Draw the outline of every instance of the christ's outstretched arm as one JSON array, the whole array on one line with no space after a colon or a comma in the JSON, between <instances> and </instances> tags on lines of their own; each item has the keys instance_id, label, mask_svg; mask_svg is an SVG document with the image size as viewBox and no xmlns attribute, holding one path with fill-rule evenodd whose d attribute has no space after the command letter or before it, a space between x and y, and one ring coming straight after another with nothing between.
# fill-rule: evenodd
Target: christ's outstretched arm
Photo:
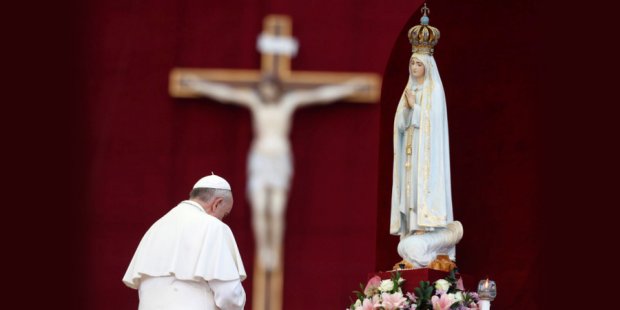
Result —
<instances>
[{"instance_id":1,"label":"christ's outstretched arm","mask_svg":"<svg viewBox=\"0 0 620 310\"><path fill-rule=\"evenodd\" d=\"M210 82L202 80L197 76L193 75L187 75L182 82L186 84L191 89L207 97L214 99L223 103L232 103L242 105L252 109L258 105L257 98L251 89L235 88L223 84Z\"/></svg>"},{"instance_id":2,"label":"christ's outstretched arm","mask_svg":"<svg viewBox=\"0 0 620 310\"><path fill-rule=\"evenodd\" d=\"M352 95L357 91L364 89L367 85L364 79L355 78L341 84L335 85L322 86L315 89L294 91L284 96L283 101L294 109L300 107L313 104L326 104Z\"/></svg>"}]
</instances>

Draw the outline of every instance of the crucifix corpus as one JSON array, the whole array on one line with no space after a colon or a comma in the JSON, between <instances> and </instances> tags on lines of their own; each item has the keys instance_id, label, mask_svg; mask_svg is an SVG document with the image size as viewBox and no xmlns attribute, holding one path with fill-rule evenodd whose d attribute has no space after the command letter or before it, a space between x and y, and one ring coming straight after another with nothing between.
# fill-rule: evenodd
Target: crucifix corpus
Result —
<instances>
[{"instance_id":1,"label":"crucifix corpus","mask_svg":"<svg viewBox=\"0 0 620 310\"><path fill-rule=\"evenodd\" d=\"M189 98L205 96L221 102L246 106L252 113L254 135L248 160L248 190L252 212L252 221L256 246L253 291L253 310L280 310L282 302L284 216L292 171L291 145L288 139L293 113L297 108L314 104L325 104L339 100L366 103L379 102L381 81L380 75L369 73L346 73L291 71L290 64L298 49L298 43L292 36L292 24L290 16L270 15L264 19L264 28L257 41L257 47L261 54L261 70L204 69L194 68L176 68L171 71L169 90L172 97Z\"/></svg>"}]
</instances>

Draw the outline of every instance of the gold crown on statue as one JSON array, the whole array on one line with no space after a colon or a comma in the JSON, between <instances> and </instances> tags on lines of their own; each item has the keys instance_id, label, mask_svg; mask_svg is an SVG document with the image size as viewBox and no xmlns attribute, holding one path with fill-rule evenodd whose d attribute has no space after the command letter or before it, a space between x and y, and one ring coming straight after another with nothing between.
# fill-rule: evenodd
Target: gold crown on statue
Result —
<instances>
[{"instance_id":1,"label":"gold crown on statue","mask_svg":"<svg viewBox=\"0 0 620 310\"><path fill-rule=\"evenodd\" d=\"M440 33L438 29L429 25L429 17L426 15L430 13L430 9L425 4L421 11L423 15L420 20L420 25L413 26L408 32L408 36L409 40L412 45L412 53L418 53L422 54L433 55L434 50L434 46L437 44L440 37Z\"/></svg>"}]
</instances>

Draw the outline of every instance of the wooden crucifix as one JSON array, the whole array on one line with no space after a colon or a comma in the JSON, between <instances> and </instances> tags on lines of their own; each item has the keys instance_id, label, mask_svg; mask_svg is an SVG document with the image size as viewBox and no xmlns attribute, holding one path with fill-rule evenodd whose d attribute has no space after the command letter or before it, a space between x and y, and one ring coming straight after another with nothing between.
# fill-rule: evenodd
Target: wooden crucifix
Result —
<instances>
[{"instance_id":1,"label":"wooden crucifix","mask_svg":"<svg viewBox=\"0 0 620 310\"><path fill-rule=\"evenodd\" d=\"M252 112L254 135L248 161L248 189L252 211L252 221L256 243L252 310L280 310L282 305L284 216L292 171L291 147L288 138L293 113L299 107L315 104L325 104L338 100L366 103L379 102L381 82L380 76L372 73L291 71L290 60L297 53L298 43L292 36L292 25L290 16L270 15L264 19L264 28L256 43L261 55L261 70L176 68L171 71L169 90L172 97L189 98L204 96L226 103L232 103L247 107Z\"/></svg>"}]
</instances>

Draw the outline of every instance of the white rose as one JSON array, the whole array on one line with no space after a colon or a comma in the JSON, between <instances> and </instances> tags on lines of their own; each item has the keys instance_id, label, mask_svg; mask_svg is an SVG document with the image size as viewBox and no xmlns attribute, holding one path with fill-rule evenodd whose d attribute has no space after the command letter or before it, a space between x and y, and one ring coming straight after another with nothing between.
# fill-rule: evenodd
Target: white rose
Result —
<instances>
[{"instance_id":1,"label":"white rose","mask_svg":"<svg viewBox=\"0 0 620 310\"><path fill-rule=\"evenodd\" d=\"M435 287L437 290L448 291L448 290L450 287L450 283L447 281L443 279L442 279L435 281Z\"/></svg>"},{"instance_id":2,"label":"white rose","mask_svg":"<svg viewBox=\"0 0 620 310\"><path fill-rule=\"evenodd\" d=\"M454 295L453 299L458 302L463 301L464 297L462 293L463 292L456 292Z\"/></svg>"},{"instance_id":3,"label":"white rose","mask_svg":"<svg viewBox=\"0 0 620 310\"><path fill-rule=\"evenodd\" d=\"M381 281L379 288L380 291L385 292L391 291L394 287L394 285L391 279L389 280L385 280Z\"/></svg>"},{"instance_id":4,"label":"white rose","mask_svg":"<svg viewBox=\"0 0 620 310\"><path fill-rule=\"evenodd\" d=\"M362 307L362 303L361 303L360 299L357 299L357 300L354 305L353 308L354 309L360 308Z\"/></svg>"},{"instance_id":5,"label":"white rose","mask_svg":"<svg viewBox=\"0 0 620 310\"><path fill-rule=\"evenodd\" d=\"M447 294L444 296L447 296L447 302L448 304L452 304L456 302L455 297L455 295L453 294Z\"/></svg>"}]
</instances>

